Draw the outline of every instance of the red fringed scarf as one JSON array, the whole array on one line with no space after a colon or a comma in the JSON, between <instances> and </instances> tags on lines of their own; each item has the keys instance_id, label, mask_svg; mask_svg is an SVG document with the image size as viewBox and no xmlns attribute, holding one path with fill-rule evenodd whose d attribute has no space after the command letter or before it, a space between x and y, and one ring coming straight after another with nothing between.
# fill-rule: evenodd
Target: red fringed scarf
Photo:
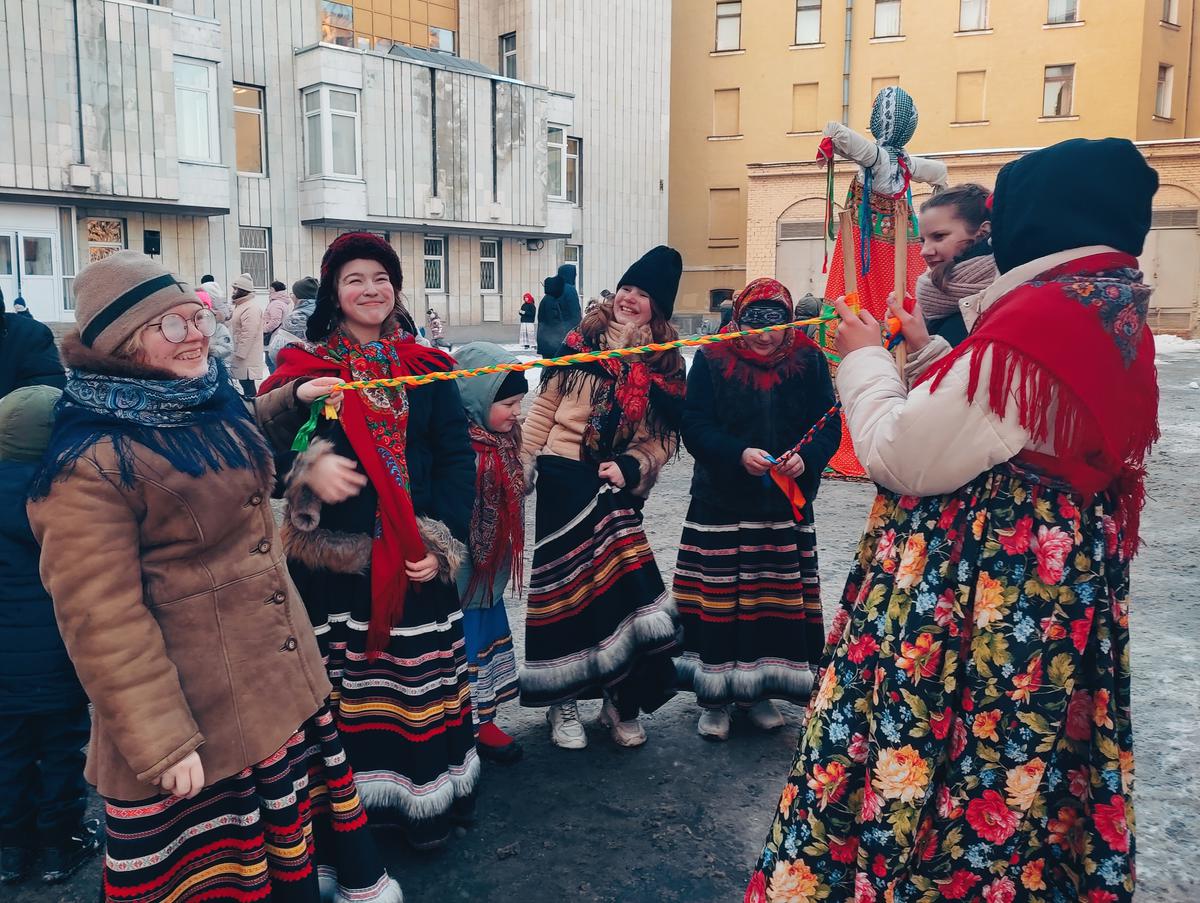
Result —
<instances>
[{"instance_id":1,"label":"red fringed scarf","mask_svg":"<svg viewBox=\"0 0 1200 903\"><path fill-rule=\"evenodd\" d=\"M419 533L409 490L409 476L405 459L406 433L409 406L405 388L345 392L338 422L378 495L377 530L372 545L371 568L372 605L367 640L368 658L373 660L389 643L391 629L401 621L408 584L405 561L419 561L428 553ZM337 329L321 344L302 343L287 346L277 355L277 368L260 390L266 392L302 378L336 376L347 381L422 374L454 368L454 361L444 353L419 345L410 334L400 331L378 342L360 345Z\"/></svg>"},{"instance_id":2,"label":"red fringed scarf","mask_svg":"<svg viewBox=\"0 0 1200 903\"><path fill-rule=\"evenodd\" d=\"M468 426L471 442L477 456L476 498L470 526L470 545L472 560L472 576L465 596L472 599L477 591L491 591L502 564L507 560L511 567L513 590L519 594L523 589L523 565L525 514L525 485L523 469L519 456L520 442L519 427L508 433L494 433L471 421Z\"/></svg>"},{"instance_id":3,"label":"red fringed scarf","mask_svg":"<svg viewBox=\"0 0 1200 903\"><path fill-rule=\"evenodd\" d=\"M1133 557L1139 545L1139 520L1144 501L1145 460L1158 435L1158 390L1152 333L1145 324L1151 289L1142 283L1136 258L1121 252L1108 252L1080 258L1053 269L1011 291L987 310L965 342L922 375L934 392L954 364L965 355L972 361L967 397L972 401L979 390L985 353L991 351L991 371L987 389L990 408L1003 417L1011 396L1017 399L1020 422L1036 442L1053 446L1053 456L1026 452L1020 457L1035 468L1062 478L1087 496L1111 491L1117 500L1116 520L1125 558Z\"/></svg>"}]
</instances>

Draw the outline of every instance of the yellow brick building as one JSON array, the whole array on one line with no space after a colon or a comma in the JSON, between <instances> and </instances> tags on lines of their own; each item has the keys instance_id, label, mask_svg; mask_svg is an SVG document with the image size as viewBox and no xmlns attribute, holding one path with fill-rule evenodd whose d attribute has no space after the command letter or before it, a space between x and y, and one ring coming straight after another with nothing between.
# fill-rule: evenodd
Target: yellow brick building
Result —
<instances>
[{"instance_id":1,"label":"yellow brick building","mask_svg":"<svg viewBox=\"0 0 1200 903\"><path fill-rule=\"evenodd\" d=\"M1200 87L1192 61L1199 20L1192 0L679 0L673 10L669 238L686 260L678 310L682 313L707 313L750 278L776 272L797 292L822 290L819 211L825 182L812 161L826 121L844 121L865 133L872 98L886 84L900 84L914 95L922 117L910 150L945 159L953 181L975 180L991 185L998 167L1022 150L1073 137L1125 136L1140 141L1166 186L1157 200L1156 230L1142 263L1157 280L1158 326L1187 331L1195 322L1200 194L1200 142L1179 141L1200 135L1200 124L1189 100ZM837 185L840 197L851 171L848 167Z\"/></svg>"}]
</instances>

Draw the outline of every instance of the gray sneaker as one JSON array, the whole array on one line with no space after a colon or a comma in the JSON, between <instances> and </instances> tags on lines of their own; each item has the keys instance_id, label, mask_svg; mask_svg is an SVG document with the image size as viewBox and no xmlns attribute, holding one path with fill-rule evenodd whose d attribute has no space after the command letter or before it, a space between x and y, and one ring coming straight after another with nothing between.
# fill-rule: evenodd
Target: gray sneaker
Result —
<instances>
[{"instance_id":1,"label":"gray sneaker","mask_svg":"<svg viewBox=\"0 0 1200 903\"><path fill-rule=\"evenodd\" d=\"M546 716L550 725L552 742L557 746L564 749L584 749L587 745L587 736L579 717L577 704L573 701L550 706Z\"/></svg>"}]
</instances>

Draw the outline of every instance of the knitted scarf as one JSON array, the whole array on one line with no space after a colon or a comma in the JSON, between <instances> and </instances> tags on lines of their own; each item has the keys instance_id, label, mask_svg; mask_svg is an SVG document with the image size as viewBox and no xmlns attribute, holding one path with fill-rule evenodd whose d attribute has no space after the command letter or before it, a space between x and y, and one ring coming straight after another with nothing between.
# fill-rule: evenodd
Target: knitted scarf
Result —
<instances>
[{"instance_id":1,"label":"knitted scarf","mask_svg":"<svg viewBox=\"0 0 1200 903\"><path fill-rule=\"evenodd\" d=\"M242 397L233 389L223 364L210 357L207 373L198 378L156 379L72 370L55 411L55 422L48 449L30 491L31 498L44 498L54 480L71 472L80 456L100 441L110 440L116 453L121 486L133 488L138 445L165 458L175 470L196 477L223 469L255 469L264 485L269 485L273 467L273 458Z\"/></svg>"},{"instance_id":2,"label":"knitted scarf","mask_svg":"<svg viewBox=\"0 0 1200 903\"><path fill-rule=\"evenodd\" d=\"M987 310L966 340L922 375L920 382L929 380L935 393L954 363L967 356L971 363L968 396L972 401L981 388L981 369L990 352L989 406L1002 417L1012 397L1017 400L1020 422L1035 442L1052 445L1053 455L1025 452L1020 456L1036 468L1063 478L1086 496L1110 492L1116 500L1116 523L1126 558L1137 552L1140 511L1144 503L1145 458L1158 435L1158 391L1152 334L1146 324L1151 289L1143 284L1135 256L1119 252L1106 252L1072 260L1010 291Z\"/></svg>"},{"instance_id":3,"label":"knitted scarf","mask_svg":"<svg viewBox=\"0 0 1200 903\"><path fill-rule=\"evenodd\" d=\"M592 410L581 442L585 459L597 464L612 460L628 448L644 420L653 435L677 435L681 419L681 408L686 386L684 369L668 376L654 369L639 356L605 359L572 367L565 375L549 370L543 379L558 378L563 394L569 393L578 379L586 374L596 377L592 400ZM579 329L570 332L563 343L567 353L594 352L608 349L607 334L602 332L596 341L589 341Z\"/></svg>"},{"instance_id":4,"label":"knitted scarf","mask_svg":"<svg viewBox=\"0 0 1200 903\"><path fill-rule=\"evenodd\" d=\"M957 260L951 263L943 284L945 289L939 289L934 279L934 271L927 271L918 277L916 285L916 297L927 320L937 321L959 312L959 303L962 299L983 291L997 279L998 273L993 256L989 254Z\"/></svg>"},{"instance_id":5,"label":"knitted scarf","mask_svg":"<svg viewBox=\"0 0 1200 903\"><path fill-rule=\"evenodd\" d=\"M507 433L495 433L471 421L468 425L470 439L477 456L476 498L470 525L470 547L472 559L472 576L465 598L473 598L478 590L490 591L505 559L511 564L512 586L518 595L523 589L523 566L525 514L525 480L519 452L521 442L519 426Z\"/></svg>"},{"instance_id":6,"label":"knitted scarf","mask_svg":"<svg viewBox=\"0 0 1200 903\"><path fill-rule=\"evenodd\" d=\"M346 392L338 421L379 498L371 561L372 607L367 640L367 653L372 660L389 645L391 629L401 621L408 584L405 561L420 561L427 553L419 533L409 488L409 475L405 455L409 406L405 387ZM266 392L304 377L336 376L349 382L453 369L454 363L446 354L417 344L413 335L401 329L377 342L359 343L338 328L322 342L292 344L279 351L276 370L260 390Z\"/></svg>"}]
</instances>

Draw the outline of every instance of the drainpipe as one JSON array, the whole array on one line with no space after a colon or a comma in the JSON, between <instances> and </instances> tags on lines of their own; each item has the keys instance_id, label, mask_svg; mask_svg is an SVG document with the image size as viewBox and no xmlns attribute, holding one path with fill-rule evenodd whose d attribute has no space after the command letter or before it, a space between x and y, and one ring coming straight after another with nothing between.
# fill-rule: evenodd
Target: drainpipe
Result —
<instances>
[{"instance_id":1,"label":"drainpipe","mask_svg":"<svg viewBox=\"0 0 1200 903\"><path fill-rule=\"evenodd\" d=\"M84 132L81 63L79 16L78 7L78 0L72 0L72 16L74 43L74 51L76 71L77 124L79 147L78 164L86 164L86 154L84 138Z\"/></svg>"},{"instance_id":2,"label":"drainpipe","mask_svg":"<svg viewBox=\"0 0 1200 903\"><path fill-rule=\"evenodd\" d=\"M853 0L846 0L845 7L845 23L842 89L842 124L849 126L851 76L851 57L853 14Z\"/></svg>"}]
</instances>

